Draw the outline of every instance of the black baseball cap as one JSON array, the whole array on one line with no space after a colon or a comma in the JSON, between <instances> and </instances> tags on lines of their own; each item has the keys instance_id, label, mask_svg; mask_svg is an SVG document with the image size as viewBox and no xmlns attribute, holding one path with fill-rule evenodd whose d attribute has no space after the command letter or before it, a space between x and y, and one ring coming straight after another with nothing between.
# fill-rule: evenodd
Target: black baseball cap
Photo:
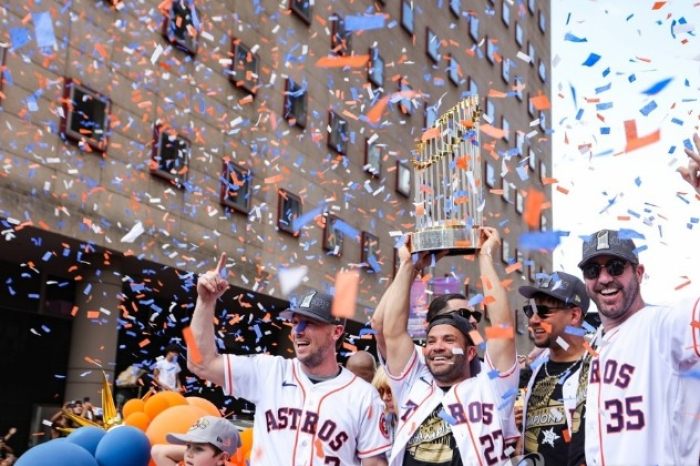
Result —
<instances>
[{"instance_id":1,"label":"black baseball cap","mask_svg":"<svg viewBox=\"0 0 700 466\"><path fill-rule=\"evenodd\" d=\"M608 230L604 229L597 232L585 239L582 248L582 259L578 264L579 269L593 258L602 255L611 255L628 261L635 264L640 263L636 251L636 246L633 240L625 237L621 236L621 232L614 230Z\"/></svg>"},{"instance_id":2,"label":"black baseball cap","mask_svg":"<svg viewBox=\"0 0 700 466\"><path fill-rule=\"evenodd\" d=\"M345 319L337 318L331 314L333 299L332 295L315 291L311 291L302 297L298 302L296 307L290 308L280 313L281 317L286 320L291 320L294 314L300 315L329 324L340 325L345 325Z\"/></svg>"},{"instance_id":3,"label":"black baseball cap","mask_svg":"<svg viewBox=\"0 0 700 466\"><path fill-rule=\"evenodd\" d=\"M436 315L430 320L426 334L427 335L434 326L441 325L449 325L454 327L462 333L465 337L468 345L475 346L474 342L469 333L475 329L467 319L455 313ZM477 375L481 370L481 362L478 357L474 357L469 364L470 368L470 374L472 377Z\"/></svg>"},{"instance_id":4,"label":"black baseball cap","mask_svg":"<svg viewBox=\"0 0 700 466\"><path fill-rule=\"evenodd\" d=\"M518 290L521 295L528 299L532 298L539 293L552 297L563 302L567 305L579 307L585 313L587 312L590 302L584 283L579 278L564 272L556 272L551 275L547 275L543 278L538 279L536 286L521 286Z\"/></svg>"}]
</instances>

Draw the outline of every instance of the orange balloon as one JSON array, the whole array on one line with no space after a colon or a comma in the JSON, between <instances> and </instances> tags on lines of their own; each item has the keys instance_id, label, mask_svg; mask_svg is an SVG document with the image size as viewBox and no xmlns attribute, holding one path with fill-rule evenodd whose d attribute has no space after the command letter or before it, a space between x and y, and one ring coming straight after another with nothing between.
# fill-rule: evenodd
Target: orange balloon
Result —
<instances>
[{"instance_id":1,"label":"orange balloon","mask_svg":"<svg viewBox=\"0 0 700 466\"><path fill-rule=\"evenodd\" d=\"M136 412L131 414L124 419L124 424L132 426L137 428L144 432L146 431L151 421L151 420L145 413L141 412Z\"/></svg>"},{"instance_id":2,"label":"orange balloon","mask_svg":"<svg viewBox=\"0 0 700 466\"><path fill-rule=\"evenodd\" d=\"M184 434L200 418L209 414L204 410L196 406L184 405L169 407L156 416L151 422L146 431L146 436L150 439L151 445L162 444L167 444L166 435L172 433Z\"/></svg>"},{"instance_id":3,"label":"orange balloon","mask_svg":"<svg viewBox=\"0 0 700 466\"><path fill-rule=\"evenodd\" d=\"M139 412L143 413L145 404L141 399L135 398L136 399L131 399L127 401L124 405L122 409L122 414L123 418L127 418L131 414Z\"/></svg>"},{"instance_id":4,"label":"orange balloon","mask_svg":"<svg viewBox=\"0 0 700 466\"><path fill-rule=\"evenodd\" d=\"M144 407L144 412L148 415L151 420L155 419L161 412L167 409L171 406L169 402L167 392L160 392L155 394L146 400Z\"/></svg>"},{"instance_id":5,"label":"orange balloon","mask_svg":"<svg viewBox=\"0 0 700 466\"><path fill-rule=\"evenodd\" d=\"M245 459L249 461L253 445L253 428L247 428L240 432L239 436L241 441L242 447L241 445L240 450L243 450Z\"/></svg>"},{"instance_id":6,"label":"orange balloon","mask_svg":"<svg viewBox=\"0 0 700 466\"><path fill-rule=\"evenodd\" d=\"M197 406L207 411L209 415L221 417L221 414L217 407L213 403L208 400L204 398L194 396L190 396L185 398L188 404L193 406Z\"/></svg>"},{"instance_id":7,"label":"orange balloon","mask_svg":"<svg viewBox=\"0 0 700 466\"><path fill-rule=\"evenodd\" d=\"M177 392L173 391L165 391L158 394L158 396L161 396L167 400L169 406L173 406L184 405L188 404L186 398L181 394Z\"/></svg>"}]
</instances>

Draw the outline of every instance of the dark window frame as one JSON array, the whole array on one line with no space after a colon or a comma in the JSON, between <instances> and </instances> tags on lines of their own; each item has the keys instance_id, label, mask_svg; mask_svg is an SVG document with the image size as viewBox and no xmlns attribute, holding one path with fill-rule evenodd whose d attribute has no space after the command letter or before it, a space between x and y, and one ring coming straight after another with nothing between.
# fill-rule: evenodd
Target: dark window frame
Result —
<instances>
[{"instance_id":1,"label":"dark window frame","mask_svg":"<svg viewBox=\"0 0 700 466\"><path fill-rule=\"evenodd\" d=\"M453 85L459 86L461 80L459 70L460 72L460 65L458 61L451 52L448 57L448 78Z\"/></svg>"},{"instance_id":2,"label":"dark window frame","mask_svg":"<svg viewBox=\"0 0 700 466\"><path fill-rule=\"evenodd\" d=\"M374 46L369 49L370 61L369 60L368 78L369 82L376 86L378 88L384 88L385 63L384 60L380 55L378 46ZM378 72L380 76L377 76Z\"/></svg>"},{"instance_id":3,"label":"dark window frame","mask_svg":"<svg viewBox=\"0 0 700 466\"><path fill-rule=\"evenodd\" d=\"M461 5L461 0L449 0L449 9L453 16L458 19L460 18L462 6Z\"/></svg>"},{"instance_id":4,"label":"dark window frame","mask_svg":"<svg viewBox=\"0 0 700 466\"><path fill-rule=\"evenodd\" d=\"M413 5L411 0L401 0L401 27L412 36L414 35L415 31L415 14ZM410 17L406 13L410 10Z\"/></svg>"},{"instance_id":5,"label":"dark window frame","mask_svg":"<svg viewBox=\"0 0 700 466\"><path fill-rule=\"evenodd\" d=\"M329 113L329 121L328 125L329 129L327 140L327 146L336 152L342 155L346 155L347 153L349 138L349 124L347 120L343 118L335 111L331 110Z\"/></svg>"},{"instance_id":6,"label":"dark window frame","mask_svg":"<svg viewBox=\"0 0 700 466\"><path fill-rule=\"evenodd\" d=\"M399 102L399 108L402 114L409 116L413 114L413 106L412 99L402 96ZM402 77L399 81L399 92L407 91L411 91L413 90L412 86L408 82L408 80Z\"/></svg>"},{"instance_id":7,"label":"dark window frame","mask_svg":"<svg viewBox=\"0 0 700 466\"><path fill-rule=\"evenodd\" d=\"M440 61L441 57L440 53L441 41L438 36L434 33L430 27L426 27L426 52L427 56L431 59L433 63L438 64Z\"/></svg>"},{"instance_id":8,"label":"dark window frame","mask_svg":"<svg viewBox=\"0 0 700 466\"><path fill-rule=\"evenodd\" d=\"M151 174L170 182L181 190L187 182L191 157L191 141L168 125L162 124L155 124L153 131L153 144L151 158L151 166L150 170ZM184 159L184 171L181 174L183 164L178 164L170 170L163 165L171 160L181 160L184 158L180 156L181 148L174 148L177 152L175 157L169 157L163 160L163 153L164 149L173 150L168 146L177 144L184 147L185 152ZM174 140L170 139L174 134Z\"/></svg>"},{"instance_id":9,"label":"dark window frame","mask_svg":"<svg viewBox=\"0 0 700 466\"><path fill-rule=\"evenodd\" d=\"M302 205L300 196L285 189L278 189L278 201L277 224L278 230L299 238L300 230L295 232L293 229L293 221L302 215ZM287 211L291 211L291 213L287 215Z\"/></svg>"},{"instance_id":10,"label":"dark window frame","mask_svg":"<svg viewBox=\"0 0 700 466\"><path fill-rule=\"evenodd\" d=\"M344 241L344 236L343 232L335 228L335 221L343 221L337 215L330 213L325 216L325 223L323 231L323 242L322 246L324 251L327 251L330 256L341 257L343 253Z\"/></svg>"},{"instance_id":11,"label":"dark window frame","mask_svg":"<svg viewBox=\"0 0 700 466\"><path fill-rule=\"evenodd\" d=\"M169 10L165 16L163 24L162 34L167 41L188 54L192 56L196 55L199 43L199 34L201 31L197 30L197 34L193 36L187 32L189 24L194 28L191 12L193 8L198 18L202 18L195 6L189 9L189 18L182 6L187 6L185 4L186 0L173 0ZM182 22L178 26L176 17L182 17Z\"/></svg>"},{"instance_id":12,"label":"dark window frame","mask_svg":"<svg viewBox=\"0 0 700 466\"><path fill-rule=\"evenodd\" d=\"M288 77L285 83L285 89L283 115L284 119L292 126L298 126L301 128L305 128L307 124L308 112L308 89L303 89L303 86L296 83L293 79ZM300 95L292 95L298 93Z\"/></svg>"},{"instance_id":13,"label":"dark window frame","mask_svg":"<svg viewBox=\"0 0 700 466\"><path fill-rule=\"evenodd\" d=\"M405 197L410 197L412 188L412 174L410 166L406 163L401 163L403 162L396 160L396 175L395 190L400 194ZM402 172L408 173L408 186L404 188L402 181Z\"/></svg>"},{"instance_id":14,"label":"dark window frame","mask_svg":"<svg viewBox=\"0 0 700 466\"><path fill-rule=\"evenodd\" d=\"M242 88L255 97L260 83L260 75L259 71L260 65L260 61L257 53L252 52L250 47L246 45L239 39L233 39L231 48L232 60L230 68L229 80L238 88ZM239 57L245 57L245 61L239 60Z\"/></svg>"},{"instance_id":15,"label":"dark window frame","mask_svg":"<svg viewBox=\"0 0 700 466\"><path fill-rule=\"evenodd\" d=\"M79 144L87 144L91 150L101 153L105 153L109 145L110 119L112 102L111 99L98 92L69 77L65 82L63 98L63 116L61 120L61 132L68 139L76 142ZM89 95L91 100L102 102L104 106L103 111L104 117L99 128L102 134L101 138L86 137L80 130L73 129L73 122L78 113L85 113L85 111L79 109L81 105L75 105L75 92L80 92L84 95Z\"/></svg>"},{"instance_id":16,"label":"dark window frame","mask_svg":"<svg viewBox=\"0 0 700 466\"><path fill-rule=\"evenodd\" d=\"M312 12L312 8L310 0L290 0L289 7L292 12L309 26L311 24Z\"/></svg>"},{"instance_id":17,"label":"dark window frame","mask_svg":"<svg viewBox=\"0 0 700 466\"><path fill-rule=\"evenodd\" d=\"M367 270L371 271L373 270L370 264L370 257L374 257L376 262L378 263L380 251L379 246L379 237L366 231L362 231L361 242L361 262Z\"/></svg>"},{"instance_id":18,"label":"dark window frame","mask_svg":"<svg viewBox=\"0 0 700 466\"><path fill-rule=\"evenodd\" d=\"M352 31L347 31L345 27L345 22L342 16L338 14L334 14L335 18L331 20L331 52L338 56L348 56L352 54Z\"/></svg>"},{"instance_id":19,"label":"dark window frame","mask_svg":"<svg viewBox=\"0 0 700 466\"><path fill-rule=\"evenodd\" d=\"M376 139L370 143L370 138L365 138L365 154L363 170L374 178L380 178L381 174L382 159L384 154L384 147L382 144L378 144ZM377 159L375 164L371 157L372 157L372 151L378 151Z\"/></svg>"},{"instance_id":20,"label":"dark window frame","mask_svg":"<svg viewBox=\"0 0 700 466\"><path fill-rule=\"evenodd\" d=\"M221 173L220 204L230 210L247 215L250 211L252 193L251 192L251 182L253 178L252 172L248 169L230 160L224 160ZM229 186L235 184L240 186L238 190L229 189ZM233 171L235 174L235 181L231 175ZM230 192L235 192L235 195L231 196Z\"/></svg>"}]
</instances>

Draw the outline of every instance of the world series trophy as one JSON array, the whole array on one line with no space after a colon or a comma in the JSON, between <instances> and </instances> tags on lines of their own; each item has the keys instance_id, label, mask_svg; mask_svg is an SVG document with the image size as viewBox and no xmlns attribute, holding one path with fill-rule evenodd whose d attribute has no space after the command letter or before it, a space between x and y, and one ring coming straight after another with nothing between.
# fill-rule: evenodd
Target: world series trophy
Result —
<instances>
[{"instance_id":1,"label":"world series trophy","mask_svg":"<svg viewBox=\"0 0 700 466\"><path fill-rule=\"evenodd\" d=\"M416 231L412 233L411 252L416 253L424 251L447 251L447 255L473 254L477 251L478 229L482 224L481 202L482 172L479 138L479 119L482 113L478 105L478 96L471 96L461 102L438 118L434 125L426 131L416 149L417 156L412 159L414 178L414 202L416 206Z\"/></svg>"}]
</instances>

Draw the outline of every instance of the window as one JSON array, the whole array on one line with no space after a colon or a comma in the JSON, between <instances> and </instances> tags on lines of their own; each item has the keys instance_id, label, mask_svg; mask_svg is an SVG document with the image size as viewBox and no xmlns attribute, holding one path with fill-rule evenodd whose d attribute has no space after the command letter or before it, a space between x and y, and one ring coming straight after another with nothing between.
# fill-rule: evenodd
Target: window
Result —
<instances>
[{"instance_id":1,"label":"window","mask_svg":"<svg viewBox=\"0 0 700 466\"><path fill-rule=\"evenodd\" d=\"M519 23L516 23L515 32L515 40L518 46L522 46L524 42L524 32L521 23L517 22Z\"/></svg>"},{"instance_id":2,"label":"window","mask_svg":"<svg viewBox=\"0 0 700 466\"><path fill-rule=\"evenodd\" d=\"M502 20L504 24L508 27L510 24L510 8L507 0L503 0L502 3Z\"/></svg>"},{"instance_id":3,"label":"window","mask_svg":"<svg viewBox=\"0 0 700 466\"><path fill-rule=\"evenodd\" d=\"M524 155L525 133L521 131L516 131L516 147L518 151L518 155L522 157L524 156Z\"/></svg>"},{"instance_id":4,"label":"window","mask_svg":"<svg viewBox=\"0 0 700 466\"><path fill-rule=\"evenodd\" d=\"M379 48L377 46L370 48L369 80L371 83L380 88L384 86L384 72L385 64L383 59L379 53Z\"/></svg>"},{"instance_id":5,"label":"window","mask_svg":"<svg viewBox=\"0 0 700 466\"><path fill-rule=\"evenodd\" d=\"M109 116L111 109L111 100L71 79L67 79L64 88L63 118L61 124L61 130L67 138L78 142L81 149L89 151L91 149L100 152L106 152L108 144Z\"/></svg>"},{"instance_id":6,"label":"window","mask_svg":"<svg viewBox=\"0 0 700 466\"><path fill-rule=\"evenodd\" d=\"M547 230L548 226L548 220L545 214L543 213L542 212L540 219L540 231L542 231L543 232Z\"/></svg>"},{"instance_id":7,"label":"window","mask_svg":"<svg viewBox=\"0 0 700 466\"><path fill-rule=\"evenodd\" d=\"M440 60L440 53L439 51L441 43L440 39L437 36L430 28L426 28L426 53L431 59L434 63L438 63Z\"/></svg>"},{"instance_id":8,"label":"window","mask_svg":"<svg viewBox=\"0 0 700 466\"><path fill-rule=\"evenodd\" d=\"M233 61L231 65L231 72L229 79L235 83L236 87L241 87L251 94L255 95L259 84L259 61L257 53L252 53L249 47L239 40L235 39L232 42L232 49Z\"/></svg>"},{"instance_id":9,"label":"window","mask_svg":"<svg viewBox=\"0 0 700 466\"><path fill-rule=\"evenodd\" d=\"M473 15L470 15L469 20L469 34L472 39L476 42L480 41L479 40L479 18Z\"/></svg>"},{"instance_id":10,"label":"window","mask_svg":"<svg viewBox=\"0 0 700 466\"><path fill-rule=\"evenodd\" d=\"M543 83L546 82L546 66L544 62L540 59L539 61L538 70L538 75L540 79Z\"/></svg>"},{"instance_id":11,"label":"window","mask_svg":"<svg viewBox=\"0 0 700 466\"><path fill-rule=\"evenodd\" d=\"M487 162L485 162L485 171L486 177L485 181L487 186L491 188L495 188L496 184L495 174L495 170L494 167Z\"/></svg>"},{"instance_id":12,"label":"window","mask_svg":"<svg viewBox=\"0 0 700 466\"><path fill-rule=\"evenodd\" d=\"M342 118L335 112L331 111L329 114L329 128L328 141L327 143L330 148L341 154L345 155L347 151L347 144L349 137L348 124L346 120Z\"/></svg>"},{"instance_id":13,"label":"window","mask_svg":"<svg viewBox=\"0 0 700 466\"><path fill-rule=\"evenodd\" d=\"M530 259L531 264L529 265L528 266L528 278L531 282L535 282L536 280L536 273L537 267L534 261L535 260Z\"/></svg>"},{"instance_id":14,"label":"window","mask_svg":"<svg viewBox=\"0 0 700 466\"><path fill-rule=\"evenodd\" d=\"M529 151L528 161L528 165L530 169L534 172L537 166L536 156L534 151L531 148Z\"/></svg>"},{"instance_id":15,"label":"window","mask_svg":"<svg viewBox=\"0 0 700 466\"><path fill-rule=\"evenodd\" d=\"M494 43L487 36L486 41L486 52L487 60L492 64L496 63L495 62L495 57L496 47Z\"/></svg>"},{"instance_id":16,"label":"window","mask_svg":"<svg viewBox=\"0 0 700 466\"><path fill-rule=\"evenodd\" d=\"M331 48L332 52L340 56L345 56L350 55L352 49L351 46L352 32L346 30L344 18L336 14L332 22Z\"/></svg>"},{"instance_id":17,"label":"window","mask_svg":"<svg viewBox=\"0 0 700 466\"><path fill-rule=\"evenodd\" d=\"M401 17L401 25L409 34L414 35L414 14L412 0L402 0Z\"/></svg>"},{"instance_id":18,"label":"window","mask_svg":"<svg viewBox=\"0 0 700 466\"><path fill-rule=\"evenodd\" d=\"M164 21L163 30L164 37L171 43L191 55L195 55L198 47L198 39L200 28L199 23L194 23L199 16L194 8L194 1L179 0L172 1L170 10Z\"/></svg>"},{"instance_id":19,"label":"window","mask_svg":"<svg viewBox=\"0 0 700 466\"><path fill-rule=\"evenodd\" d=\"M521 215L523 214L524 210L525 198L520 191L521 190L516 189L515 204L516 212Z\"/></svg>"},{"instance_id":20,"label":"window","mask_svg":"<svg viewBox=\"0 0 700 466\"><path fill-rule=\"evenodd\" d=\"M450 0L449 3L449 8L451 13L457 18L459 18L461 14L462 7L461 6L461 0Z\"/></svg>"},{"instance_id":21,"label":"window","mask_svg":"<svg viewBox=\"0 0 700 466\"><path fill-rule=\"evenodd\" d=\"M545 111L540 111L538 120L539 122L539 126L540 130L545 131L546 129L546 124L547 120Z\"/></svg>"},{"instance_id":22,"label":"window","mask_svg":"<svg viewBox=\"0 0 700 466\"><path fill-rule=\"evenodd\" d=\"M503 59L501 62L501 72L503 81L507 84L510 84L510 60L508 59Z\"/></svg>"},{"instance_id":23,"label":"window","mask_svg":"<svg viewBox=\"0 0 700 466\"><path fill-rule=\"evenodd\" d=\"M459 64L456 58L451 54L449 56L449 63L448 72L449 80L455 85L459 85L460 81L461 71Z\"/></svg>"},{"instance_id":24,"label":"window","mask_svg":"<svg viewBox=\"0 0 700 466\"><path fill-rule=\"evenodd\" d=\"M329 255L333 255L339 257L342 255L343 244L344 236L341 230L336 228L336 222L340 220L334 214L327 214L323 234L323 249L329 252Z\"/></svg>"},{"instance_id":25,"label":"window","mask_svg":"<svg viewBox=\"0 0 700 466\"><path fill-rule=\"evenodd\" d=\"M539 10L538 21L538 25L541 32L544 33L546 32L546 15L543 11L542 9Z\"/></svg>"},{"instance_id":26,"label":"window","mask_svg":"<svg viewBox=\"0 0 700 466\"><path fill-rule=\"evenodd\" d=\"M370 173L375 179L381 176L381 164L383 152L383 146L376 142L376 136L372 142L370 138L366 138L365 151L364 171Z\"/></svg>"},{"instance_id":27,"label":"window","mask_svg":"<svg viewBox=\"0 0 700 466\"><path fill-rule=\"evenodd\" d=\"M527 0L528 5L528 9L532 15L533 14L535 13L535 6L536 0Z\"/></svg>"},{"instance_id":28,"label":"window","mask_svg":"<svg viewBox=\"0 0 700 466\"><path fill-rule=\"evenodd\" d=\"M544 161L540 161L539 168L539 173L540 181L544 182L545 178L547 178L547 167Z\"/></svg>"},{"instance_id":29,"label":"window","mask_svg":"<svg viewBox=\"0 0 700 466\"><path fill-rule=\"evenodd\" d=\"M220 202L222 205L235 211L247 214L250 210L250 185L252 178L252 173L248 170L230 161L225 160L223 164L221 180Z\"/></svg>"},{"instance_id":30,"label":"window","mask_svg":"<svg viewBox=\"0 0 700 466\"><path fill-rule=\"evenodd\" d=\"M292 126L296 125L302 128L305 128L307 121L307 90L306 85L299 85L290 78L288 78L286 82L284 105L284 109L283 113L284 117Z\"/></svg>"},{"instance_id":31,"label":"window","mask_svg":"<svg viewBox=\"0 0 700 466\"><path fill-rule=\"evenodd\" d=\"M311 25L311 7L310 0L290 0L290 8L294 14L304 21L307 25Z\"/></svg>"},{"instance_id":32,"label":"window","mask_svg":"<svg viewBox=\"0 0 700 466\"><path fill-rule=\"evenodd\" d=\"M506 142L509 142L511 138L511 134L510 127L508 120L503 115L502 118L502 128L504 132L503 140Z\"/></svg>"},{"instance_id":33,"label":"window","mask_svg":"<svg viewBox=\"0 0 700 466\"><path fill-rule=\"evenodd\" d=\"M155 175L170 181L178 187L182 187L187 179L187 173L190 154L190 141L180 135L173 129L165 125L156 125L154 129L154 138L152 156L151 172Z\"/></svg>"},{"instance_id":34,"label":"window","mask_svg":"<svg viewBox=\"0 0 700 466\"><path fill-rule=\"evenodd\" d=\"M301 202L300 197L281 188L278 193L278 216L277 225L279 230L297 236L299 235L299 230L295 231L294 221L301 215Z\"/></svg>"},{"instance_id":35,"label":"window","mask_svg":"<svg viewBox=\"0 0 700 466\"><path fill-rule=\"evenodd\" d=\"M530 65L534 67L535 61L535 49L534 45L530 42L528 40L528 55L530 59Z\"/></svg>"},{"instance_id":36,"label":"window","mask_svg":"<svg viewBox=\"0 0 700 466\"><path fill-rule=\"evenodd\" d=\"M426 106L424 114L425 114L425 121L424 130L426 130L434 125L438 118L439 117L438 112L437 105L429 105L431 106Z\"/></svg>"},{"instance_id":37,"label":"window","mask_svg":"<svg viewBox=\"0 0 700 466\"><path fill-rule=\"evenodd\" d=\"M492 100L491 100L487 98L486 101L486 111L485 115L487 118L489 123L492 124L495 122L495 105Z\"/></svg>"},{"instance_id":38,"label":"window","mask_svg":"<svg viewBox=\"0 0 700 466\"><path fill-rule=\"evenodd\" d=\"M380 271L380 267L378 263L379 253L379 238L369 232L363 231L362 234L362 248L361 261L365 267L367 267L369 271L376 273Z\"/></svg>"},{"instance_id":39,"label":"window","mask_svg":"<svg viewBox=\"0 0 700 466\"><path fill-rule=\"evenodd\" d=\"M528 92L527 96L528 106L528 114L532 117L534 117L536 114L536 110L533 103L531 98L531 94Z\"/></svg>"},{"instance_id":40,"label":"window","mask_svg":"<svg viewBox=\"0 0 700 466\"><path fill-rule=\"evenodd\" d=\"M397 161L396 164L396 191L404 196L409 197L411 192L411 171L408 165Z\"/></svg>"},{"instance_id":41,"label":"window","mask_svg":"<svg viewBox=\"0 0 700 466\"><path fill-rule=\"evenodd\" d=\"M469 93L472 95L478 95L478 84L477 84L475 79L470 77L469 86Z\"/></svg>"},{"instance_id":42,"label":"window","mask_svg":"<svg viewBox=\"0 0 700 466\"><path fill-rule=\"evenodd\" d=\"M510 263L511 253L510 246L510 242L504 238L502 241L502 256L501 258L503 263L508 264Z\"/></svg>"},{"instance_id":43,"label":"window","mask_svg":"<svg viewBox=\"0 0 700 466\"><path fill-rule=\"evenodd\" d=\"M406 92L406 96L404 94L399 102L399 106L401 111L404 115L411 115L413 112L413 105L411 96L409 91L412 91L412 87L408 83L405 78L401 78L399 84L399 92Z\"/></svg>"},{"instance_id":44,"label":"window","mask_svg":"<svg viewBox=\"0 0 700 466\"><path fill-rule=\"evenodd\" d=\"M523 80L521 76L516 75L514 78L514 86L513 88L515 92L516 97L521 103L523 100L523 90L525 86L524 85Z\"/></svg>"},{"instance_id":45,"label":"window","mask_svg":"<svg viewBox=\"0 0 700 466\"><path fill-rule=\"evenodd\" d=\"M512 201L512 190L511 186L506 179L504 175L502 178L502 199L506 202L511 203Z\"/></svg>"}]
</instances>

